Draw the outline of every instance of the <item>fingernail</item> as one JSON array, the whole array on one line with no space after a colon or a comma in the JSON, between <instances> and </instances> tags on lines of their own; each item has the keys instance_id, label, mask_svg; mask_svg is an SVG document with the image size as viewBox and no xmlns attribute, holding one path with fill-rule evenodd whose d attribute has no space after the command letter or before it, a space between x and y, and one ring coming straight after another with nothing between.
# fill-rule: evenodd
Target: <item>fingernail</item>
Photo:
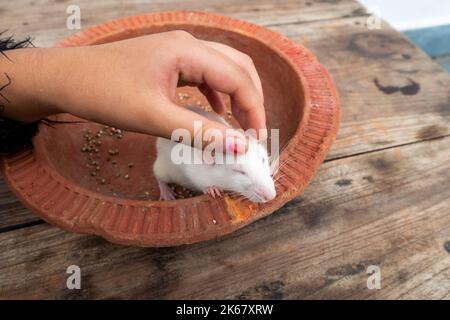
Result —
<instances>
[{"instance_id":1,"label":"fingernail","mask_svg":"<svg viewBox=\"0 0 450 320\"><path fill-rule=\"evenodd\" d=\"M246 142L245 138L242 138L238 136L227 136L226 139L226 152L228 153L237 154L241 154L246 152Z\"/></svg>"}]
</instances>

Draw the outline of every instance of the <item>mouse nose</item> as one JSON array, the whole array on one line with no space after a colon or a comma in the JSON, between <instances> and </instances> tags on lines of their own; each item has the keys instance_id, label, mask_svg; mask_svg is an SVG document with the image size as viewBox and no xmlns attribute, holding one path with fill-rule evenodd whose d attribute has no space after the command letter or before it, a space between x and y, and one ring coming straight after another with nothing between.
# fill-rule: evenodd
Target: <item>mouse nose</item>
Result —
<instances>
[{"instance_id":1,"label":"mouse nose","mask_svg":"<svg viewBox=\"0 0 450 320\"><path fill-rule=\"evenodd\" d=\"M272 188L268 189L265 193L265 197L267 201L269 201L273 200L276 196L276 192L275 188Z\"/></svg>"},{"instance_id":2,"label":"mouse nose","mask_svg":"<svg viewBox=\"0 0 450 320\"><path fill-rule=\"evenodd\" d=\"M276 197L276 193L275 188L266 188L262 190L261 189L260 195L261 193L263 200L264 198L264 202L267 202L272 200Z\"/></svg>"}]
</instances>

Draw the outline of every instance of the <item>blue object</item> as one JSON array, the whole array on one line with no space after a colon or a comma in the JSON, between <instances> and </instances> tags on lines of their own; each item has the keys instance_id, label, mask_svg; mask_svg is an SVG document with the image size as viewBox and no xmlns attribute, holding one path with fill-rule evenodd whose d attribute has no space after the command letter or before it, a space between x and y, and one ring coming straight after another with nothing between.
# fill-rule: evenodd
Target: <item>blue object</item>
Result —
<instances>
[{"instance_id":1,"label":"blue object","mask_svg":"<svg viewBox=\"0 0 450 320\"><path fill-rule=\"evenodd\" d=\"M403 32L412 42L423 50L429 55L438 63L448 70L450 73L450 24L441 26L409 30Z\"/></svg>"}]
</instances>

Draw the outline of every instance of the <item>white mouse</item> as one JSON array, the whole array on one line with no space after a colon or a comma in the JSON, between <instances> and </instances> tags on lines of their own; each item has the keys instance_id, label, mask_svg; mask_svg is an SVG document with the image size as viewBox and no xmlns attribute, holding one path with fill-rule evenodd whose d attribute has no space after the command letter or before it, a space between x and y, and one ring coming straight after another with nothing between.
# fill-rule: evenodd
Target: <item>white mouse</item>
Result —
<instances>
[{"instance_id":1,"label":"white mouse","mask_svg":"<svg viewBox=\"0 0 450 320\"><path fill-rule=\"evenodd\" d=\"M204 163L200 164L175 164L171 157L172 148L178 145L178 148L187 148L182 151L192 151L195 157L201 157L201 152L194 152L194 148L187 145L181 145L168 139L158 138L156 142L157 157L153 166L154 174L158 182L160 193L160 200L176 200L175 194L167 183L175 183L192 190L215 196L220 196L221 191L230 191L234 194L238 194L254 202L267 202L275 198L276 194L274 181L272 177L268 155L266 147L253 138L249 138L247 154L243 155L224 155L225 161L229 157L237 157L238 161L231 162L226 161L222 164L215 163L211 164ZM194 107L188 108L212 120L229 125L223 118L216 114Z\"/></svg>"}]
</instances>

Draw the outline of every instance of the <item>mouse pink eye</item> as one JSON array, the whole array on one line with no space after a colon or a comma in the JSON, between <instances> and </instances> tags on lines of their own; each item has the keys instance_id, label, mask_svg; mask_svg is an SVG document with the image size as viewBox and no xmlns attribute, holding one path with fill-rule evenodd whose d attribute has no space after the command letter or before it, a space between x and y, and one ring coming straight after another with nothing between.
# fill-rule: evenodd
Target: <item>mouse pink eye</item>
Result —
<instances>
[{"instance_id":1,"label":"mouse pink eye","mask_svg":"<svg viewBox=\"0 0 450 320\"><path fill-rule=\"evenodd\" d=\"M237 169L233 169L233 172L239 173L240 174L245 175L245 172L242 170Z\"/></svg>"}]
</instances>

